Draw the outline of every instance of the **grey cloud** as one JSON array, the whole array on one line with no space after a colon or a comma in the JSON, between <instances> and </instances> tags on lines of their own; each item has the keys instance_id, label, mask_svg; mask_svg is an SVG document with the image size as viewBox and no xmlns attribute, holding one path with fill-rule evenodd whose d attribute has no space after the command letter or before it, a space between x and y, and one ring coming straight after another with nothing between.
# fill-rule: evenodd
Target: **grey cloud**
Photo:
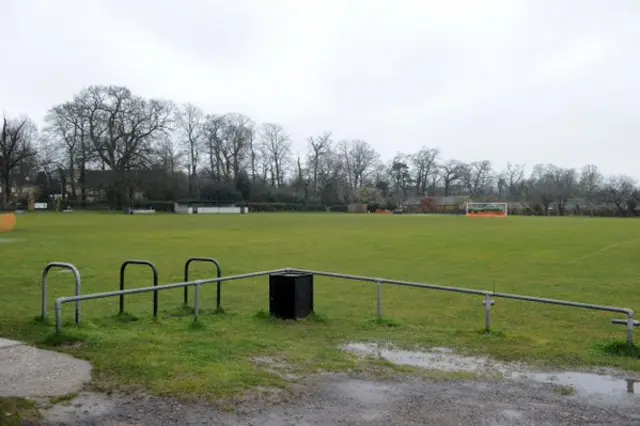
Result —
<instances>
[{"instance_id":1,"label":"grey cloud","mask_svg":"<svg viewBox=\"0 0 640 426\"><path fill-rule=\"evenodd\" d=\"M640 40L640 3L631 0L495 1L347 1L190 1L184 2L125 0L94 2L62 0L56 2L3 0L8 10L0 36L13 41L4 52L7 65L0 68L0 107L10 113L28 112L39 121L48 107L65 100L90 83L125 84L141 94L194 102L211 112L241 111L258 121L279 121L294 136L296 149L303 150L305 137L331 129L339 137L362 138L388 158L398 151L411 152L424 144L442 149L444 155L467 160L490 159L500 166L508 161L529 163L550 162L569 167L595 162L607 173L626 173L640 178L635 159L640 154L637 100L640 96L640 57L635 54Z\"/></svg>"}]
</instances>

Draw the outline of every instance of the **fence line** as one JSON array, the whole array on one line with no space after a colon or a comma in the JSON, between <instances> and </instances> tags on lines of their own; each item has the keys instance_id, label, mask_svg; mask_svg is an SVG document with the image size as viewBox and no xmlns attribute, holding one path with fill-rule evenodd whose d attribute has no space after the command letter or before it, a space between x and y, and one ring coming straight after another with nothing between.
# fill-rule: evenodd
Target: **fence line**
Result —
<instances>
[{"instance_id":1,"label":"fence line","mask_svg":"<svg viewBox=\"0 0 640 426\"><path fill-rule=\"evenodd\" d=\"M60 334L62 327L62 307L64 303L75 302L113 297L117 297L132 294L137 294L182 288L192 286L196 287L194 299L194 318L198 319L199 293L199 289L201 285L252 278L285 272L285 269L272 270L249 273L216 278L207 279L153 286L98 293L71 296L58 298L55 302L55 311L56 333Z\"/></svg>"},{"instance_id":2,"label":"fence line","mask_svg":"<svg viewBox=\"0 0 640 426\"><path fill-rule=\"evenodd\" d=\"M615 324L622 324L626 325L627 338L627 343L632 344L633 340L633 332L635 327L640 325L634 318L634 310L626 308L569 301L505 293L496 293L492 291L487 291L472 289L429 284L354 275L321 271L292 268L286 268L290 272L308 273L319 276L333 278L376 283L378 287L378 318L381 319L382 315L382 293L381 288L383 284L387 284L399 286L419 288L466 294L484 296L483 304L485 307L485 329L489 332L491 317L491 308L496 302L492 298L500 298L538 303L571 307L591 310L625 314L627 316L626 320L617 320L612 322Z\"/></svg>"},{"instance_id":3,"label":"fence line","mask_svg":"<svg viewBox=\"0 0 640 426\"><path fill-rule=\"evenodd\" d=\"M375 283L377 287L377 317L382 320L382 285L384 284L474 295L483 297L483 305L485 309L485 330L489 331L491 324L491 309L495 302L492 298L499 298L562 306L599 311L626 314L626 320L614 320L613 323L626 325L627 344L633 344L633 329L640 324L634 318L634 313L633 309L618 307L537 297L464 288L452 287L430 284L338 273L294 268L283 268L274 270L256 272L244 274L156 286L108 292L57 298L55 306L56 324L56 332L60 333L62 326L62 305L66 303L134 294L195 286L194 311L194 320L198 318L200 285L258 277L284 272L291 273L305 273L325 277Z\"/></svg>"}]
</instances>

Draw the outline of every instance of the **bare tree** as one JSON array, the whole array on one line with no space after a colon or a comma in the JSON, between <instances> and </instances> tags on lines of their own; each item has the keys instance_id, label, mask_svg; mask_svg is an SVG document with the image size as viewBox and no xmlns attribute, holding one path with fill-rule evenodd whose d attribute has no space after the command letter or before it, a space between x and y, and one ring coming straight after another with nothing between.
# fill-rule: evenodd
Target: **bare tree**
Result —
<instances>
[{"instance_id":1,"label":"bare tree","mask_svg":"<svg viewBox=\"0 0 640 426\"><path fill-rule=\"evenodd\" d=\"M52 191L59 188L53 188L54 180L58 171L65 162L65 155L64 151L60 150L59 143L50 139L45 136L45 137L40 138L37 150L36 163L37 161L37 168L43 173L46 178L46 185L41 185L40 190L44 192L48 191Z\"/></svg>"},{"instance_id":2,"label":"bare tree","mask_svg":"<svg viewBox=\"0 0 640 426\"><path fill-rule=\"evenodd\" d=\"M508 163L506 169L498 176L498 187L499 195L501 199L505 197L510 200L519 200L522 198L525 181L525 165Z\"/></svg>"},{"instance_id":3,"label":"bare tree","mask_svg":"<svg viewBox=\"0 0 640 426\"><path fill-rule=\"evenodd\" d=\"M425 147L422 147L418 152L411 157L411 161L415 169L415 178L417 195L421 195L425 194L429 182L433 175L437 173L437 159L439 155L439 150Z\"/></svg>"},{"instance_id":4,"label":"bare tree","mask_svg":"<svg viewBox=\"0 0 640 426\"><path fill-rule=\"evenodd\" d=\"M604 201L615 205L620 215L626 215L629 204L634 204L636 193L636 181L628 176L622 175L608 177L604 185L603 194Z\"/></svg>"},{"instance_id":5,"label":"bare tree","mask_svg":"<svg viewBox=\"0 0 640 426\"><path fill-rule=\"evenodd\" d=\"M532 202L540 206L544 215L548 215L550 210L551 205L556 198L557 194L556 179L555 181L554 170L556 167L550 164L539 164L535 166L529 179L529 195Z\"/></svg>"},{"instance_id":6,"label":"bare tree","mask_svg":"<svg viewBox=\"0 0 640 426\"><path fill-rule=\"evenodd\" d=\"M249 162L251 183L255 185L258 174L259 151L259 147L256 138L255 131L251 131L249 135L248 147L249 153Z\"/></svg>"},{"instance_id":7,"label":"bare tree","mask_svg":"<svg viewBox=\"0 0 640 426\"><path fill-rule=\"evenodd\" d=\"M284 181L284 175L286 168L289 164L291 159L291 143L289 135L285 132L283 128L280 124L272 123L263 123L261 131L261 142L264 152L271 166L271 181L273 186L279 187L283 185Z\"/></svg>"},{"instance_id":8,"label":"bare tree","mask_svg":"<svg viewBox=\"0 0 640 426\"><path fill-rule=\"evenodd\" d=\"M341 142L341 149L346 168L348 175L348 181L350 185L350 191L352 199L359 200L359 190L364 181L373 171L373 167L376 163L379 157L375 150L366 142L362 140L354 140L350 141L345 141Z\"/></svg>"},{"instance_id":9,"label":"bare tree","mask_svg":"<svg viewBox=\"0 0 640 426\"><path fill-rule=\"evenodd\" d=\"M124 201L128 184L127 173L134 169L148 166L150 157L153 152L152 142L162 133L168 131L172 114L171 104L157 100L147 100L133 95L128 88L116 86L92 86L87 91L89 118L89 135L96 153L106 166L110 168L114 174L114 187L112 188L113 202L116 206L120 206Z\"/></svg>"},{"instance_id":10,"label":"bare tree","mask_svg":"<svg viewBox=\"0 0 640 426\"><path fill-rule=\"evenodd\" d=\"M79 179L81 187L81 199L86 202L86 191L85 180L86 164L88 160L87 131L88 130L86 116L83 111L84 106L80 99L58 105L49 110L45 118L46 127L45 131L48 137L57 142L57 145L63 150L65 159L59 166L66 170L68 174L71 191L71 196L75 199L77 196L77 183ZM78 171L80 175L78 180Z\"/></svg>"},{"instance_id":11,"label":"bare tree","mask_svg":"<svg viewBox=\"0 0 640 426\"><path fill-rule=\"evenodd\" d=\"M225 176L226 164L229 158L227 151L227 147L224 143L223 130L226 124L226 120L224 116L211 114L206 116L203 129L204 133L204 139L211 177L213 179L219 182Z\"/></svg>"},{"instance_id":12,"label":"bare tree","mask_svg":"<svg viewBox=\"0 0 640 426\"><path fill-rule=\"evenodd\" d=\"M307 155L307 165L310 174L311 186L314 196L318 196L319 192L319 177L323 168L327 162L327 157L331 152L333 148L333 143L330 132L326 132L319 137L308 137L308 143L309 151Z\"/></svg>"},{"instance_id":13,"label":"bare tree","mask_svg":"<svg viewBox=\"0 0 640 426\"><path fill-rule=\"evenodd\" d=\"M485 195L491 190L490 186L492 177L491 173L492 169L491 162L485 160L483 161L473 162L467 165L463 165L460 177L468 192L473 197L480 197Z\"/></svg>"},{"instance_id":14,"label":"bare tree","mask_svg":"<svg viewBox=\"0 0 640 426\"><path fill-rule=\"evenodd\" d=\"M185 151L181 148L181 144L175 142L171 135L167 134L161 134L157 142L157 160L156 164L169 176L174 176L184 165L185 160L190 161L189 151ZM189 195L193 195L190 191L194 188L188 187ZM187 170L194 170L187 167Z\"/></svg>"},{"instance_id":15,"label":"bare tree","mask_svg":"<svg viewBox=\"0 0 640 426\"><path fill-rule=\"evenodd\" d=\"M253 139L254 125L252 121L247 117L241 114L233 113L225 114L225 124L222 130L223 134L223 139L226 146L225 150L228 155L227 159L226 170L227 178L237 177L239 173L245 164L244 163L249 154L250 143Z\"/></svg>"},{"instance_id":16,"label":"bare tree","mask_svg":"<svg viewBox=\"0 0 640 426\"><path fill-rule=\"evenodd\" d=\"M205 118L204 114L200 108L190 103L186 103L176 110L176 121L180 130L182 146L187 155L187 161L189 193L192 196L197 190L196 186L197 180L197 173L200 162L200 154L204 140L205 132Z\"/></svg>"},{"instance_id":17,"label":"bare tree","mask_svg":"<svg viewBox=\"0 0 640 426\"><path fill-rule=\"evenodd\" d=\"M69 106L68 111L68 118L71 119L77 139L75 150L77 159L73 162L77 165L78 171L78 182L80 186L80 196L82 204L85 205L87 200L87 181L86 177L88 168L95 164L98 158L89 135L89 125L92 112L87 91L84 91L74 97Z\"/></svg>"},{"instance_id":18,"label":"bare tree","mask_svg":"<svg viewBox=\"0 0 640 426\"><path fill-rule=\"evenodd\" d=\"M566 169L557 167L553 167L551 171L555 183L556 205L557 206L559 215L565 215L565 207L568 200L575 195L577 187L577 174L575 169Z\"/></svg>"},{"instance_id":19,"label":"bare tree","mask_svg":"<svg viewBox=\"0 0 640 426\"><path fill-rule=\"evenodd\" d=\"M348 140L342 140L337 143L336 148L337 157L336 160L340 163L345 174L346 183L348 187L347 197L349 202L353 201L353 177L351 159L349 152L350 148Z\"/></svg>"},{"instance_id":20,"label":"bare tree","mask_svg":"<svg viewBox=\"0 0 640 426\"><path fill-rule=\"evenodd\" d=\"M593 215L593 204L597 197L601 189L604 180L597 166L593 165L588 165L582 168L579 182L579 186L585 200L590 215Z\"/></svg>"},{"instance_id":21,"label":"bare tree","mask_svg":"<svg viewBox=\"0 0 640 426\"><path fill-rule=\"evenodd\" d=\"M0 182L2 186L2 201L5 205L9 200L13 187L12 183L15 170L25 161L35 157L36 153L32 143L32 137L35 130L35 125L27 118L15 119L11 120L3 116L2 127L0 133Z\"/></svg>"},{"instance_id":22,"label":"bare tree","mask_svg":"<svg viewBox=\"0 0 640 426\"><path fill-rule=\"evenodd\" d=\"M388 169L388 173L393 184L394 190L396 194L396 201L403 201L407 198L410 185L414 182L410 172L409 164L410 156L400 153L398 153L393 159Z\"/></svg>"},{"instance_id":23,"label":"bare tree","mask_svg":"<svg viewBox=\"0 0 640 426\"><path fill-rule=\"evenodd\" d=\"M295 177L292 182L292 188L295 196L301 196L305 199L309 199L309 191L310 183L308 177L307 172L304 168L300 156L297 156L296 161L296 172Z\"/></svg>"},{"instance_id":24,"label":"bare tree","mask_svg":"<svg viewBox=\"0 0 640 426\"><path fill-rule=\"evenodd\" d=\"M462 177L465 169L465 165L459 161L455 160L450 160L441 165L440 175L442 179L444 187L444 195L446 196L450 195L451 188L455 183L458 180Z\"/></svg>"}]
</instances>

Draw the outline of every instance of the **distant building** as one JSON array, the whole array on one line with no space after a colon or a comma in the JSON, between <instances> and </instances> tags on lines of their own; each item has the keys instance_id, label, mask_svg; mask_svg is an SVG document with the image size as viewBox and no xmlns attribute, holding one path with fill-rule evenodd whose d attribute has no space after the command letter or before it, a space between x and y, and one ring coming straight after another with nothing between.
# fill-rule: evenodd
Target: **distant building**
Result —
<instances>
[{"instance_id":1,"label":"distant building","mask_svg":"<svg viewBox=\"0 0 640 426\"><path fill-rule=\"evenodd\" d=\"M429 197L421 196L410 197L403 203L403 207L407 210L414 211L420 211L426 213L452 213L464 211L465 207L465 204L472 201L471 197L464 195L454 195L450 196L433 196Z\"/></svg>"}]
</instances>

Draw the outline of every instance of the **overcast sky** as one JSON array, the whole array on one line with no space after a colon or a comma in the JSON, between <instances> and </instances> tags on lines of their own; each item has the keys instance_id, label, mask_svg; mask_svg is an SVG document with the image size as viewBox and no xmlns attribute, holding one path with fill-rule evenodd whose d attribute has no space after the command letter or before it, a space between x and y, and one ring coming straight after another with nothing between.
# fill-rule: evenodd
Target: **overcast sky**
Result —
<instances>
[{"instance_id":1,"label":"overcast sky","mask_svg":"<svg viewBox=\"0 0 640 426\"><path fill-rule=\"evenodd\" d=\"M84 87L93 84L124 84L140 95L192 102L211 113L242 112L258 122L268 121L282 123L294 139L294 153L303 153L307 137L331 130L336 138L365 139L387 159L399 152L412 153L424 145L442 150L443 156L468 161L488 159L501 168L509 161L531 165L548 162L571 168L595 162L605 173L625 173L640 180L640 0L631 0L263 0L0 0L0 39L2 43L0 74L0 110L12 116L27 113L40 123L48 107L69 99Z\"/></svg>"}]
</instances>

